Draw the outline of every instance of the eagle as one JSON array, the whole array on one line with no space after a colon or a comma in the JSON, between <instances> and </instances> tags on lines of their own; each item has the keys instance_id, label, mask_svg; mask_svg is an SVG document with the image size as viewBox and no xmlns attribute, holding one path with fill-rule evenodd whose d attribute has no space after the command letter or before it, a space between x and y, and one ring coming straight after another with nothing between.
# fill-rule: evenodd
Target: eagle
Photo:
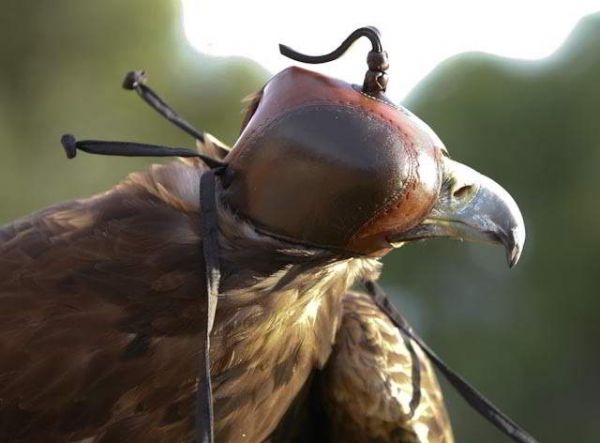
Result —
<instances>
[{"instance_id":1,"label":"eagle","mask_svg":"<svg viewBox=\"0 0 600 443\"><path fill-rule=\"evenodd\" d=\"M341 82L296 67L281 72L251 101L241 137L232 149L208 135L198 146L199 152L230 165L217 190L221 279L218 305L211 335L210 356L216 442L453 442L453 435L443 396L430 362L421 349L405 337L357 282L378 279L383 254L413 241L443 237L498 243L506 248L510 265L518 260L525 237L522 215L511 196L495 182L449 157L446 148L432 130L409 111L363 96ZM202 249L201 177L211 170L202 159L186 158L133 173L107 192L43 209L0 228L0 442L194 442L194 419L202 324L206 314L201 295L206 282ZM362 105L395 113L397 121L367 115L369 138L357 118ZM400 181L374 181L385 164L373 165L372 157L401 165L388 173L405 174ZM305 92L321 86L347 94L333 106ZM360 224L362 234L346 243L346 220ZM403 191L392 199L372 187L392 184ZM379 136L388 146L374 156L366 155ZM271 117L286 100L299 110ZM392 215L375 223L363 223L375 213ZM297 146L308 146L314 150L302 155ZM324 243L343 244L345 248L323 247ZM390 148L389 142L402 149L402 156ZM278 155L281 145L292 147ZM377 198L379 207L369 206Z\"/></svg>"}]
</instances>

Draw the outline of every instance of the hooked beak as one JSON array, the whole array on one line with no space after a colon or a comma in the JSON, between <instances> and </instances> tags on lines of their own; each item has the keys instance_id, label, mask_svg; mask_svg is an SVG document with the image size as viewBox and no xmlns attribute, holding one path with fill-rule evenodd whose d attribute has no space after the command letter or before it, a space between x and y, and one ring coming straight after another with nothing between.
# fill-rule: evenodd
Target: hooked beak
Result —
<instances>
[{"instance_id":1,"label":"hooked beak","mask_svg":"<svg viewBox=\"0 0 600 443\"><path fill-rule=\"evenodd\" d=\"M405 232L390 236L388 240L392 246L398 246L407 241L439 237L503 244L506 250L507 260L510 267L514 266L518 261L522 251L525 239L525 230L523 218L516 203L506 190L489 178L460 163L444 157L443 180L438 200L425 220L413 228Z\"/></svg>"}]
</instances>

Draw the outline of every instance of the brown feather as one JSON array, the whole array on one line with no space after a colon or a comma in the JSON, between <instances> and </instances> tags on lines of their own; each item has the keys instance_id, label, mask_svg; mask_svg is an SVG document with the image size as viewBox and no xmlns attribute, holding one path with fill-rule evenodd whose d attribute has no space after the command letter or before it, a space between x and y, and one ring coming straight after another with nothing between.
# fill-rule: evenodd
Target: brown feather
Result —
<instances>
[{"instance_id":1,"label":"brown feather","mask_svg":"<svg viewBox=\"0 0 600 443\"><path fill-rule=\"evenodd\" d=\"M373 441L411 443L415 442L444 443L453 442L452 432L441 391L430 363L418 346L414 345L421 367L421 401L411 417L409 403L413 394L412 363L411 356L398 330L366 294L350 293L343 300L343 323L337 336L333 352L325 369L321 376L320 389L331 441L358 442L369 442Z\"/></svg>"},{"instance_id":2,"label":"brown feather","mask_svg":"<svg viewBox=\"0 0 600 443\"><path fill-rule=\"evenodd\" d=\"M200 326L205 316L200 298L204 282L199 231L199 176L204 169L200 161L190 160L152 168L146 173L133 175L109 192L46 209L0 229L0 441L44 442L85 440L92 441L165 442L193 440L194 391L197 372ZM220 217L223 281L211 351L217 437L219 441L262 441L270 435L314 369L326 365L342 314L342 297L355 278L376 268L376 261L356 259L337 260L326 251L300 249L254 232L253 228L221 207Z\"/></svg>"}]
</instances>

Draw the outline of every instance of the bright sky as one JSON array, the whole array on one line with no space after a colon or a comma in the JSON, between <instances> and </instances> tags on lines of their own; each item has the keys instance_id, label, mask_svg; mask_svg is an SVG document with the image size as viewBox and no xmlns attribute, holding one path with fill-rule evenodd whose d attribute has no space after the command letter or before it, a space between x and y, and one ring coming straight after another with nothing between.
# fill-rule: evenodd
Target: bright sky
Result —
<instances>
[{"instance_id":1,"label":"bright sky","mask_svg":"<svg viewBox=\"0 0 600 443\"><path fill-rule=\"evenodd\" d=\"M441 61L455 54L467 51L481 51L519 59L538 59L548 56L558 48L581 17L600 10L600 0L505 0L501 1L465 0L366 0L361 2L353 0L182 0L184 7L184 23L186 35L194 47L206 54L221 56L237 55L252 58L274 74L294 62L278 54L278 43L284 43L303 53L319 55L334 50L353 29L367 25L374 25L382 32L382 44L389 54L390 62L388 94L393 100L400 100ZM365 59L369 44L366 40L356 44L342 59L329 64L306 66L353 83L361 83L366 67Z\"/></svg>"}]
</instances>

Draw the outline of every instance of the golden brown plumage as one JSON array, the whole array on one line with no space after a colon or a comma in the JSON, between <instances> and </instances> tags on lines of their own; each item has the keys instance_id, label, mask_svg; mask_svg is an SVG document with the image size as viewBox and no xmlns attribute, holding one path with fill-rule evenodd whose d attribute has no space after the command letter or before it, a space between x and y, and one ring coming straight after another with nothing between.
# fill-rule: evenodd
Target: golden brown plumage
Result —
<instances>
[{"instance_id":1,"label":"golden brown plumage","mask_svg":"<svg viewBox=\"0 0 600 443\"><path fill-rule=\"evenodd\" d=\"M103 441L123 441L123 436L135 435L138 441L157 441L164 437L176 435L179 429L190 424L189 411L196 367L197 319L201 313L196 292L202 283L202 275L196 271L202 264L198 252L197 219L186 200L185 189L176 196L167 190L169 174L179 173L182 182L196 176L193 170L176 165L170 168L156 168L148 175L135 175L127 182L108 192L92 198L60 205L40 212L5 227L0 232L0 441L74 441L93 436L103 436Z\"/></svg>"},{"instance_id":2,"label":"golden brown plumage","mask_svg":"<svg viewBox=\"0 0 600 443\"><path fill-rule=\"evenodd\" d=\"M157 442L192 441L195 381L197 373L200 324L205 315L200 298L204 281L199 232L199 176L205 167L198 161L188 161L153 167L146 173L134 174L110 191L91 198L55 206L1 228L0 235L0 441L45 442L78 441L119 442ZM424 362L423 403L411 423L393 422L403 409L395 409L395 396L406 397L408 360L395 330L363 295L344 296L357 277L377 272L378 262L372 259L338 259L330 252L296 247L260 234L222 207L220 211L222 286L211 351L217 441L280 441L273 432L302 390L318 379L320 390L312 389L306 400L327 405L319 420L326 420L330 429L320 437L347 435L352 417L354 441L367 441L374 432L385 441L414 441L413 433L422 422L436 433L447 421L432 371ZM392 360L400 363L387 377L402 379L395 390L380 382ZM364 391L359 380L367 380L373 390ZM383 356L376 358L374 346L382 346ZM405 427L408 440L397 438ZM361 398L360 404L345 400Z\"/></svg>"},{"instance_id":3,"label":"golden brown plumage","mask_svg":"<svg viewBox=\"0 0 600 443\"><path fill-rule=\"evenodd\" d=\"M350 293L344 297L342 325L337 335L333 353L323 373L321 385L324 405L330 426L332 441L357 442L375 441L448 443L453 441L452 433L439 385L430 363L417 345L413 347L420 361L420 386L414 382L412 357L399 331L366 294ZM414 389L420 389L421 397L417 407L411 417L410 403Z\"/></svg>"}]
</instances>

